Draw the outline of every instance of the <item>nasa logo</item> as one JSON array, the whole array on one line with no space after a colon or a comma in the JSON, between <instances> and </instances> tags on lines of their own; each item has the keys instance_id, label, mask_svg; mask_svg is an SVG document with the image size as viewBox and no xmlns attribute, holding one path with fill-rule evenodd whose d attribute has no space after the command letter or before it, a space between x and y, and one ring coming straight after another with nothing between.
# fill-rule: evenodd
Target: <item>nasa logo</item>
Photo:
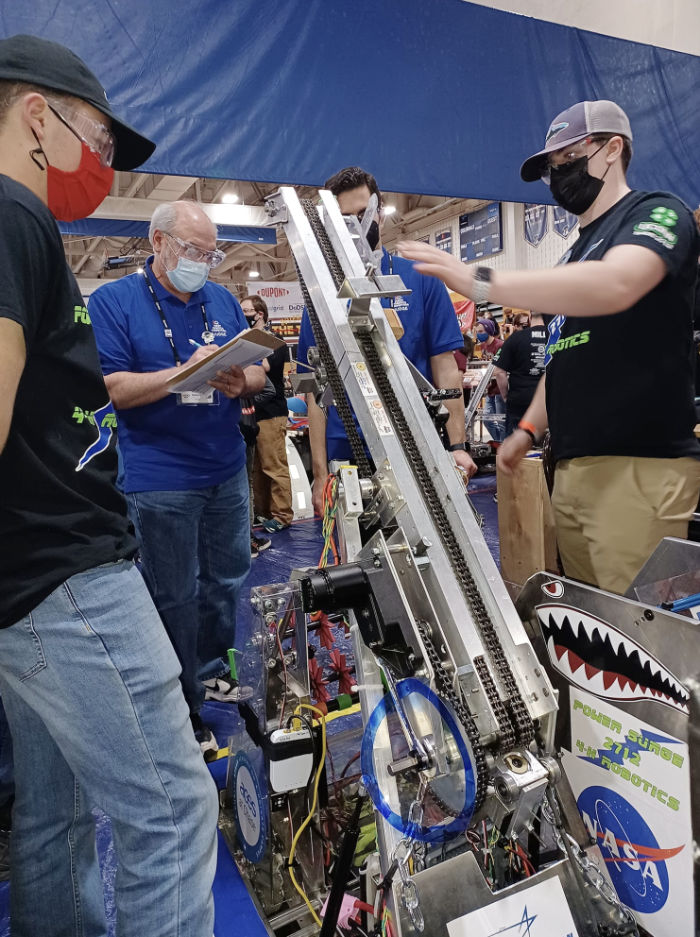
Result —
<instances>
[{"instance_id":1,"label":"nasa logo","mask_svg":"<svg viewBox=\"0 0 700 937\"><path fill-rule=\"evenodd\" d=\"M562 583L558 581L551 581L543 584L541 588L547 597L560 598L564 593L564 587Z\"/></svg>"},{"instance_id":2,"label":"nasa logo","mask_svg":"<svg viewBox=\"0 0 700 937\"><path fill-rule=\"evenodd\" d=\"M619 794L603 786L592 786L583 790L578 799L577 804L587 830L599 847L614 886L622 902L635 911L648 914L657 912L663 908L669 896L669 876L666 861L681 852L685 846L661 849L649 826L633 806Z\"/></svg>"}]
</instances>

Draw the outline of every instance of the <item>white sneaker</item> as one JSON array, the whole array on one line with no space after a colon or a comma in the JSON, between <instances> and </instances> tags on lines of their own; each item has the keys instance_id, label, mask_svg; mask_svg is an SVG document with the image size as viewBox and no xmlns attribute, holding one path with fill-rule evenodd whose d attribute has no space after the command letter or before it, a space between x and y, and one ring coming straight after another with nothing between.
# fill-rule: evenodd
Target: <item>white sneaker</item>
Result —
<instances>
[{"instance_id":1,"label":"white sneaker","mask_svg":"<svg viewBox=\"0 0 700 937\"><path fill-rule=\"evenodd\" d=\"M192 713L190 717L195 736L199 744L205 761L209 762L215 759L218 753L219 747L216 739L211 729L204 724L199 714Z\"/></svg>"},{"instance_id":2,"label":"white sneaker","mask_svg":"<svg viewBox=\"0 0 700 937\"><path fill-rule=\"evenodd\" d=\"M240 686L238 682L232 678L230 674L225 674L218 677L202 681L205 687L205 698L209 700L214 700L227 703L239 703L251 698L253 694L252 687Z\"/></svg>"}]
</instances>

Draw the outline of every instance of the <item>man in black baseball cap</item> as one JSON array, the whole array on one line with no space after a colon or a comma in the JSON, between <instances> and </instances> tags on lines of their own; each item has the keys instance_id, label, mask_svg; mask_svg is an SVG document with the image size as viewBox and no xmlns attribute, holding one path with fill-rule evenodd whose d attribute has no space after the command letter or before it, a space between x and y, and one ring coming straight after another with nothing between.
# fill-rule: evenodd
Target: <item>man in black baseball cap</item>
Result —
<instances>
[{"instance_id":1,"label":"man in black baseball cap","mask_svg":"<svg viewBox=\"0 0 700 937\"><path fill-rule=\"evenodd\" d=\"M133 560L136 544L122 497L115 487L117 464L113 435L116 420L102 376L91 324L77 283L66 261L56 220L89 215L109 192L115 167L131 170L151 154L155 145L115 117L99 81L70 50L37 37L17 36L0 41L0 506L0 692L13 737L16 783L12 838L11 899L12 933L17 937L71 933L106 934L105 907L95 850L93 808L99 806L111 819L119 866L115 891L119 933L127 937L169 937L174 933L211 937L213 930L212 884L215 863L217 796L193 733L179 681L180 664Z\"/></svg>"},{"instance_id":2,"label":"man in black baseball cap","mask_svg":"<svg viewBox=\"0 0 700 937\"><path fill-rule=\"evenodd\" d=\"M155 144L126 123L114 115L105 90L97 78L77 55L60 44L30 35L17 35L0 41L0 80L38 85L49 90L80 99L96 109L109 119L110 129L115 141L114 153L110 165L116 170L133 170L147 160L155 150Z\"/></svg>"},{"instance_id":3,"label":"man in black baseball cap","mask_svg":"<svg viewBox=\"0 0 700 937\"><path fill-rule=\"evenodd\" d=\"M558 114L548 128L544 147L522 163L521 178L545 183L558 204L579 217L580 233L555 269L505 270L465 266L453 257L421 243L398 244L405 256L418 261L418 270L440 277L449 287L473 299L532 309L552 317L545 355L546 371L528 411L498 451L498 465L510 474L530 447L549 427L556 467L553 497L559 549L566 575L623 594L663 537L686 537L700 488L700 445L694 436L691 309L700 241L689 208L670 193L632 191L625 176L631 156L632 131L626 114L614 101L580 101ZM648 337L657 333L663 322L663 348L650 368L648 353Z\"/></svg>"},{"instance_id":4,"label":"man in black baseball cap","mask_svg":"<svg viewBox=\"0 0 700 937\"><path fill-rule=\"evenodd\" d=\"M553 119L547 132L544 147L524 162L521 168L521 178L527 182L537 181L547 172L547 154L563 150L587 138L602 135L618 135L631 144L632 140L632 131L628 117L619 105L609 100L582 101L560 113Z\"/></svg>"}]
</instances>

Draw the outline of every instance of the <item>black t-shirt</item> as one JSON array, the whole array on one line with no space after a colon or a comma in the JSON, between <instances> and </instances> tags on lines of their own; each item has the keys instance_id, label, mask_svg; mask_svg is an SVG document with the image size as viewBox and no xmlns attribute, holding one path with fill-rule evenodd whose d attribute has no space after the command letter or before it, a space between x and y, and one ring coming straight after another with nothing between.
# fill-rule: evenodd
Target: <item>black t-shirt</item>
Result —
<instances>
[{"instance_id":1,"label":"black t-shirt","mask_svg":"<svg viewBox=\"0 0 700 937\"><path fill-rule=\"evenodd\" d=\"M127 519L124 500L115 487L117 456L111 439L116 422L101 373L91 324L75 279L66 262L61 238L52 216L40 200L24 186L0 174L0 316L22 325L26 347L26 362L17 391L9 435L0 462L0 627L7 627L25 616L66 579L83 570L135 554L136 546Z\"/></svg>"},{"instance_id":2,"label":"black t-shirt","mask_svg":"<svg viewBox=\"0 0 700 937\"><path fill-rule=\"evenodd\" d=\"M256 403L255 411L257 422L276 417L288 415L288 407L284 392L284 366L288 360L288 352L286 346L276 349L268 358L270 369L268 375L276 391L275 397L262 403Z\"/></svg>"},{"instance_id":3,"label":"black t-shirt","mask_svg":"<svg viewBox=\"0 0 700 937\"><path fill-rule=\"evenodd\" d=\"M530 404L544 369L545 351L548 335L544 325L529 327L513 333L504 343L497 361L497 366L508 373L509 377L506 410L511 417L522 417Z\"/></svg>"},{"instance_id":4,"label":"black t-shirt","mask_svg":"<svg viewBox=\"0 0 700 937\"><path fill-rule=\"evenodd\" d=\"M694 438L692 308L700 239L691 211L671 193L632 191L625 196L607 212L581 230L579 239L561 260L562 264L601 259L614 245L631 244L645 247L663 258L668 272L662 281L631 308L616 314L592 317L555 317L549 326L546 387L547 411L555 459L608 455L665 458L689 456L700 457L700 443Z\"/></svg>"}]
</instances>

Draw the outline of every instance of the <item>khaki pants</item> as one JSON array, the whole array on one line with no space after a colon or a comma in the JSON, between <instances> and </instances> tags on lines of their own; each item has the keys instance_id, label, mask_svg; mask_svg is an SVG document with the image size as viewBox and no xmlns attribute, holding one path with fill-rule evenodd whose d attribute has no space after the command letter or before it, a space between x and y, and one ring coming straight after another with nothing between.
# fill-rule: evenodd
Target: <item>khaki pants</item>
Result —
<instances>
[{"instance_id":1,"label":"khaki pants","mask_svg":"<svg viewBox=\"0 0 700 937\"><path fill-rule=\"evenodd\" d=\"M607 591L624 594L641 568L664 537L687 538L690 518L697 505L700 492L700 461L692 458L662 459L607 456L603 457L585 457L561 461L557 464L552 499L555 515L558 546L566 576L595 585Z\"/></svg>"},{"instance_id":2,"label":"khaki pants","mask_svg":"<svg viewBox=\"0 0 700 937\"><path fill-rule=\"evenodd\" d=\"M284 524L290 524L293 518L291 482L286 452L286 436L287 416L280 416L258 421L259 433L256 441L253 480L255 508L258 515L268 518L273 518Z\"/></svg>"}]
</instances>

